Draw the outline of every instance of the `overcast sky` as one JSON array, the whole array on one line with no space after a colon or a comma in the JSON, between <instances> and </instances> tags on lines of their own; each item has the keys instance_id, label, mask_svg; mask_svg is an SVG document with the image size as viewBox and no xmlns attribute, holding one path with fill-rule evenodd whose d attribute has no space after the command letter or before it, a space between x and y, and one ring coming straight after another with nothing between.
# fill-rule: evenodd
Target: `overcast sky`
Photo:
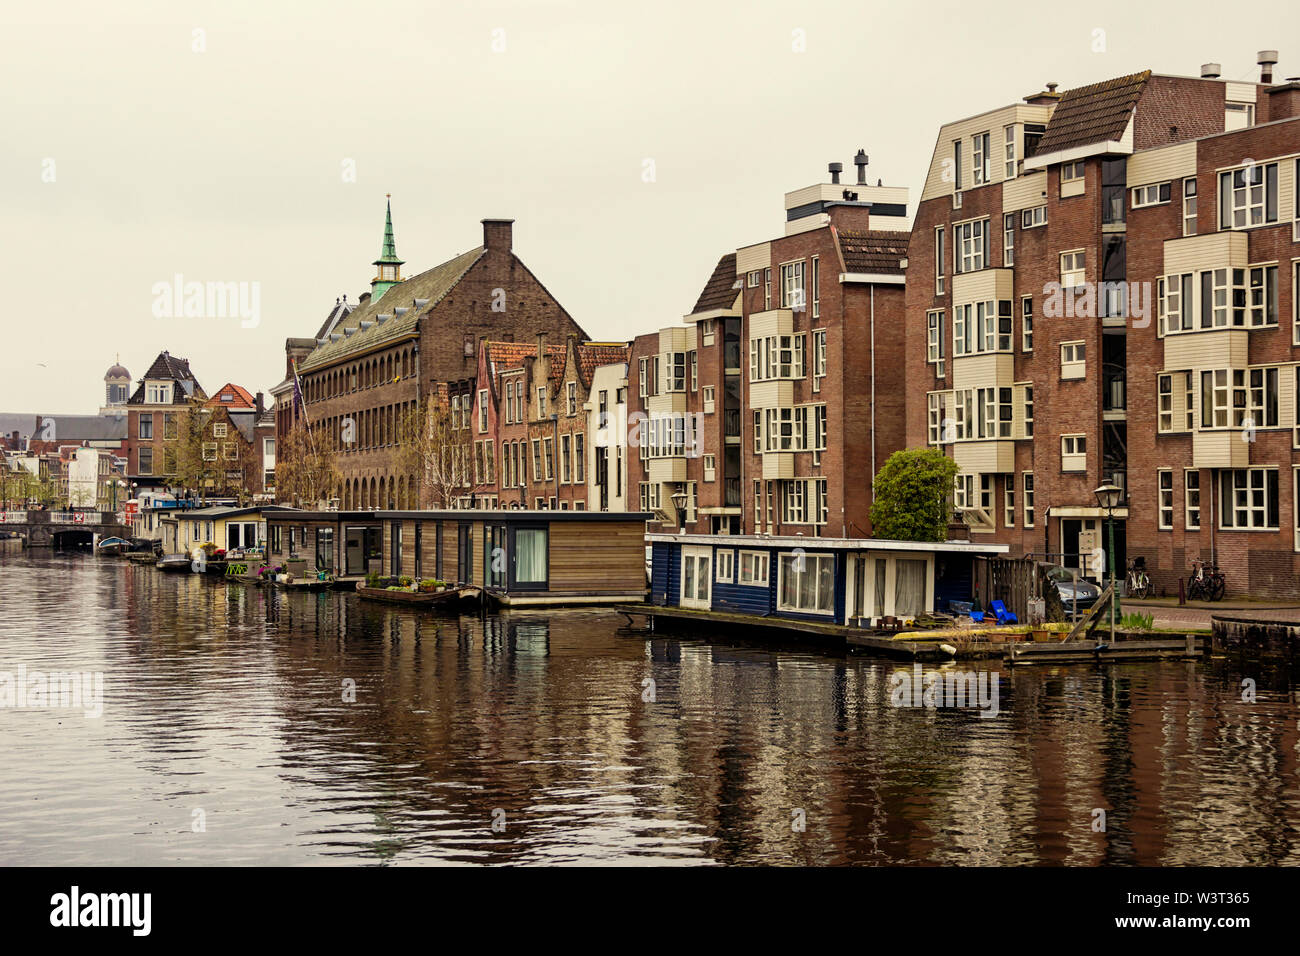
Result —
<instances>
[{"instance_id":1,"label":"overcast sky","mask_svg":"<svg viewBox=\"0 0 1300 956\"><path fill-rule=\"evenodd\" d=\"M1256 51L1280 47L1278 78L1300 74L1300 21L1295 4L1123 3L1056 4L816 2L592 2L485 0L457 5L427 2L94 2L5 5L0 61L0 271L5 301L0 412L92 413L103 399L102 376L117 354L137 380L160 349L185 357L210 393L230 379L255 393L282 379L284 338L312 334L338 295L366 292L380 248L385 194L391 192L398 253L409 276L479 244L483 217L515 218L515 250L595 339L623 339L681 320L723 252L782 234L782 193L826 179L826 163L868 150L870 180L910 187L913 211L940 123L1013 102L1052 79L1067 88L1143 69L1196 76L1203 61L1222 62L1225 79L1257 79ZM258 283L260 322L246 329L238 318L155 317L155 284L184 281Z\"/></svg>"}]
</instances>

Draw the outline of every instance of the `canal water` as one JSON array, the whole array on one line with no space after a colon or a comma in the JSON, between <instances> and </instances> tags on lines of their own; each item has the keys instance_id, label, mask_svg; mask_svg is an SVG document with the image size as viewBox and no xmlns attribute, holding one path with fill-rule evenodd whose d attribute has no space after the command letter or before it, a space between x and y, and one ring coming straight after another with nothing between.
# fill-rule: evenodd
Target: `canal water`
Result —
<instances>
[{"instance_id":1,"label":"canal water","mask_svg":"<svg viewBox=\"0 0 1300 956\"><path fill-rule=\"evenodd\" d=\"M866 656L695 635L625 633L621 615L604 610L563 610L455 618L361 602L345 593L284 594L87 556L20 551L0 544L0 678L60 671L102 673L102 707L7 706L0 710L0 864L551 864L628 862L672 864L1296 864L1300 859L1297 702L1293 674L1231 661L990 670L999 713L983 718L979 709L894 706L895 672L911 667ZM1242 678L1256 680L1256 702L1242 702Z\"/></svg>"}]
</instances>

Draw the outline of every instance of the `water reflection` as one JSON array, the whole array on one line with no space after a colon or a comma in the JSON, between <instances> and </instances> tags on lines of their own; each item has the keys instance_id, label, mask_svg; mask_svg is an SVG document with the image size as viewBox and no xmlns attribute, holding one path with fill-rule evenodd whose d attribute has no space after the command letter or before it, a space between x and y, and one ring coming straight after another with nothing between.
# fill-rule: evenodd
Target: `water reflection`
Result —
<instances>
[{"instance_id":1,"label":"water reflection","mask_svg":"<svg viewBox=\"0 0 1300 956\"><path fill-rule=\"evenodd\" d=\"M105 717L90 721L68 711L0 710L0 861L52 863L561 863L639 859L672 864L1231 864L1297 863L1297 706L1292 674L1223 662L1006 670L999 677L1000 716L982 720L974 710L912 710L891 706L888 682L896 663L805 648L749 646L667 634L619 634L622 617L606 611L578 610L449 619L336 594L284 594L107 560L0 549L0 671L18 666L105 671ZM1259 704L1240 702L1241 676L1259 681ZM1091 829L1096 808L1106 810L1106 832Z\"/></svg>"}]
</instances>

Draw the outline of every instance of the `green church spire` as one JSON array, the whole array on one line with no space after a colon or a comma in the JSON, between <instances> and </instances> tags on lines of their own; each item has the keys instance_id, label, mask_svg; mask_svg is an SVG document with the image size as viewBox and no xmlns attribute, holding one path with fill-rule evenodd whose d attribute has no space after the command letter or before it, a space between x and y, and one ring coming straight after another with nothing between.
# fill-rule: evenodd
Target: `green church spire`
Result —
<instances>
[{"instance_id":1,"label":"green church spire","mask_svg":"<svg viewBox=\"0 0 1300 956\"><path fill-rule=\"evenodd\" d=\"M400 268L404 261L399 259L396 254L391 212L391 194L387 194L386 223L381 255L373 264L378 268L378 273L371 283L372 288L371 301L377 301L389 288L403 281L400 272Z\"/></svg>"}]
</instances>

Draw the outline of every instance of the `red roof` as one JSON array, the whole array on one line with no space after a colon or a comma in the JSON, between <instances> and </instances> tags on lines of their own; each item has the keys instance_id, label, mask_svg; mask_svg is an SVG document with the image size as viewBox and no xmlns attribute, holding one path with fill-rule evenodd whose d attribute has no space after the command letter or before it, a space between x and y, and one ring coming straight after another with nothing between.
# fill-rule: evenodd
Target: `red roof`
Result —
<instances>
[{"instance_id":1,"label":"red roof","mask_svg":"<svg viewBox=\"0 0 1300 956\"><path fill-rule=\"evenodd\" d=\"M210 406L217 406L240 409L256 409L256 402L252 395L245 389L232 383L226 383L223 387L217 390L206 404Z\"/></svg>"}]
</instances>

